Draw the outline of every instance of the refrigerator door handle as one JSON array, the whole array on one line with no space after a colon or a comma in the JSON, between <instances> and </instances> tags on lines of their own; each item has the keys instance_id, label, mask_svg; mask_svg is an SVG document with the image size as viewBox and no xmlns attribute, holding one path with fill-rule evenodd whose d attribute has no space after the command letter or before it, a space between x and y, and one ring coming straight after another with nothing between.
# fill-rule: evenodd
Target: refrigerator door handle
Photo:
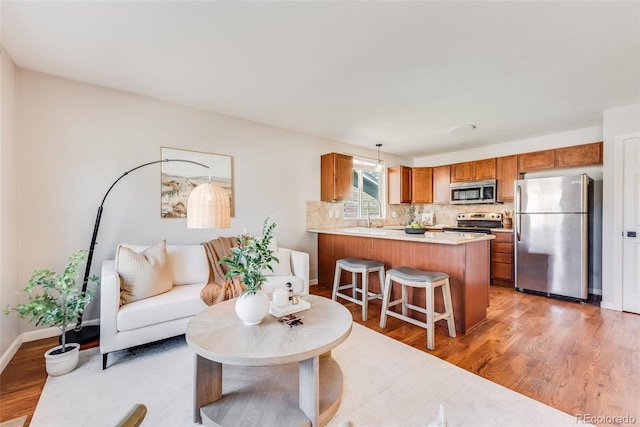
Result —
<instances>
[{"instance_id":1,"label":"refrigerator door handle","mask_svg":"<svg viewBox=\"0 0 640 427\"><path fill-rule=\"evenodd\" d=\"M515 205L516 237L517 241L521 241L521 231L520 227L521 227L520 221L521 203L521 185L516 185Z\"/></svg>"}]
</instances>

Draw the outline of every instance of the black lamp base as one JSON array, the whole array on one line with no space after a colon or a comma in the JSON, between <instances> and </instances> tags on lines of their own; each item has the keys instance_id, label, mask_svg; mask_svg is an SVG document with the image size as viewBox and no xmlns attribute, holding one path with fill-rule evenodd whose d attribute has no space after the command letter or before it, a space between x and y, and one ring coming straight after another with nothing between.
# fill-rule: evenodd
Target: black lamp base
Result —
<instances>
[{"instance_id":1,"label":"black lamp base","mask_svg":"<svg viewBox=\"0 0 640 427\"><path fill-rule=\"evenodd\" d=\"M100 330L99 326L83 326L80 331L71 330L66 332L66 343L75 343L84 344L95 341L99 340ZM61 336L59 340L61 343Z\"/></svg>"}]
</instances>

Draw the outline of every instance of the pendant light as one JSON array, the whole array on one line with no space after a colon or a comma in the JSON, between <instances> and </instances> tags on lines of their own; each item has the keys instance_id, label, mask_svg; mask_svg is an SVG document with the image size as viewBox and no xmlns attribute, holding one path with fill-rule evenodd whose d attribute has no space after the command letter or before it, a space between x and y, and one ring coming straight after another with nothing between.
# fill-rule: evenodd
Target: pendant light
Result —
<instances>
[{"instance_id":1,"label":"pendant light","mask_svg":"<svg viewBox=\"0 0 640 427\"><path fill-rule=\"evenodd\" d=\"M382 145L381 143L377 143L376 146L378 151L377 162L374 169L376 170L374 171L381 172L384 168L384 164L382 160L380 158L380 148Z\"/></svg>"}]
</instances>

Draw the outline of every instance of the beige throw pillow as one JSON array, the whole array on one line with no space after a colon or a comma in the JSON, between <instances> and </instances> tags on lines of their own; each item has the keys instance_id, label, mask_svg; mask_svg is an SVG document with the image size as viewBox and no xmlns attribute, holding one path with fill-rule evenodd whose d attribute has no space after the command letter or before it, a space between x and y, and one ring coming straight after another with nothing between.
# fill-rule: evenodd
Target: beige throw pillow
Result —
<instances>
[{"instance_id":1,"label":"beige throw pillow","mask_svg":"<svg viewBox=\"0 0 640 427\"><path fill-rule=\"evenodd\" d=\"M115 267L121 278L120 303L122 305L170 291L173 285L172 272L166 249L166 241L163 241L139 253L122 245L118 245L115 262Z\"/></svg>"},{"instance_id":2,"label":"beige throw pillow","mask_svg":"<svg viewBox=\"0 0 640 427\"><path fill-rule=\"evenodd\" d=\"M291 266L291 250L281 248L274 254L277 259L278 257L278 262L272 261L270 264L273 269L273 271L266 269L262 271L262 274L266 276L288 276L292 275Z\"/></svg>"}]
</instances>

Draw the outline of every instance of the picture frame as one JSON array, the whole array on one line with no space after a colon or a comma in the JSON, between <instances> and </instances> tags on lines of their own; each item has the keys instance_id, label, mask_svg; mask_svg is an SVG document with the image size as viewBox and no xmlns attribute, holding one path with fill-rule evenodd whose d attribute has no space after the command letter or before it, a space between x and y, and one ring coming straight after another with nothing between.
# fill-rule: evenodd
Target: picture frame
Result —
<instances>
[{"instance_id":1,"label":"picture frame","mask_svg":"<svg viewBox=\"0 0 640 427\"><path fill-rule=\"evenodd\" d=\"M161 218L187 218L187 201L192 189L200 184L208 182L221 187L230 195L231 217L234 217L233 172L233 157L226 155L210 153L167 147L161 147L161 159L186 160L187 162L179 161L163 162L161 170ZM193 162L208 166L208 168L189 162Z\"/></svg>"}]
</instances>

